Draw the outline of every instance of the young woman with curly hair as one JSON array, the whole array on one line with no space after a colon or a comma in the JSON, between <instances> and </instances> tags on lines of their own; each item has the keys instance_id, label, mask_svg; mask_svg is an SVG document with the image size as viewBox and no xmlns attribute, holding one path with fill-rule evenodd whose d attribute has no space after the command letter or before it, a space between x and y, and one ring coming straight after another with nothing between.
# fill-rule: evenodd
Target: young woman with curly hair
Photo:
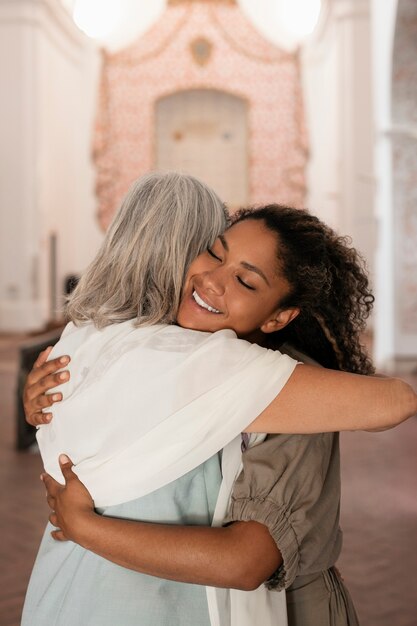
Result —
<instances>
[{"instance_id":1,"label":"young woman with curly hair","mask_svg":"<svg viewBox=\"0 0 417 626\"><path fill-rule=\"evenodd\" d=\"M267 580L269 589L287 587L290 625L356 624L356 618L347 593L333 567L342 546L338 525L339 497L339 465L337 435L320 433L340 429L385 427L412 414L416 405L414 393L401 385L302 365L297 367L280 394L245 431L250 432L309 432L317 435L277 435L256 446L244 436L243 470L235 486L225 527L211 528L206 524L222 522L224 505L213 505L228 476L228 446L223 450L223 484L217 455L203 462L205 477L200 505L186 497L196 479L195 470L156 491L134 501L95 509L91 497L66 460L62 465L66 488L45 475L52 524L60 529L52 534L56 540L70 539L80 545L56 541L46 533L32 577L23 623L38 624L140 624L200 625L220 623L215 610L209 608L198 585L250 590ZM233 225L188 266L176 319L180 326L220 336L229 328L239 337L298 355L300 350L322 365L335 369L369 373L372 369L358 338L373 301L356 253L318 220L305 212L273 205L239 216ZM252 613L248 594L239 591L226 597L219 591L217 606L224 604L223 623L252 624L285 623L285 617ZM39 369L31 379L26 406L29 414L36 413L40 389L56 385L52 364ZM246 379L250 395L262 395L274 373L271 368L263 381ZM390 395L402 403L401 415L394 418L379 414ZM169 581L184 581L189 598L186 602L177 583ZM281 594L268 590L266 604ZM361 416L361 407L367 401L366 414ZM116 418L123 423L123 410ZM282 344L290 339L293 347Z\"/></svg>"},{"instance_id":2,"label":"young woman with curly hair","mask_svg":"<svg viewBox=\"0 0 417 626\"><path fill-rule=\"evenodd\" d=\"M279 241L279 258L280 268L291 287L290 291L280 303L282 309L298 307L300 313L277 334L265 335L263 346L277 349L282 343L287 342L295 348L312 357L324 367L361 374L374 374L374 368L361 342L361 333L365 330L366 322L374 303L374 297L370 289L364 262L356 250L349 245L349 238L339 236L315 216L304 210L275 205L269 205L257 210L241 210L234 218L234 223L251 220L264 224L267 229L275 233Z\"/></svg>"}]
</instances>

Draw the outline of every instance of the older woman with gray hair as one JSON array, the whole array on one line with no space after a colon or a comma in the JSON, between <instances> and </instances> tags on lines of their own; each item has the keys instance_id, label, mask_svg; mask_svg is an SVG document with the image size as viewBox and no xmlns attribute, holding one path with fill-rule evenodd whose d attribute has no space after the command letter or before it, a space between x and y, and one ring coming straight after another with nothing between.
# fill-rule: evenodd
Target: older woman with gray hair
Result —
<instances>
[{"instance_id":1,"label":"older woman with gray hair","mask_svg":"<svg viewBox=\"0 0 417 626\"><path fill-rule=\"evenodd\" d=\"M135 326L174 322L180 301L183 279L192 260L209 247L221 232L225 230L228 220L225 206L214 191L194 177L173 173L161 174L153 173L140 178L131 188L113 222L103 244L93 262L82 277L79 285L69 300L66 311L67 317L77 323L92 321L99 328L129 320L135 320Z\"/></svg>"},{"instance_id":2,"label":"older woman with gray hair","mask_svg":"<svg viewBox=\"0 0 417 626\"><path fill-rule=\"evenodd\" d=\"M192 584L181 585L175 581L249 589L271 576L283 560L265 519L237 522L226 528L209 528L216 507L219 521L239 466L240 432L303 433L393 426L415 412L416 396L405 383L364 377L302 365L284 355L236 338L283 330L301 311L295 304L266 310L267 302L281 302L292 286L275 262L277 236L253 219L235 225L212 246L226 222L222 204L211 190L192 178L171 174L149 176L135 185L115 219L101 249L71 298L68 309L71 320L53 354L71 353L71 380L64 386L64 401L54 406L53 419L36 415L33 398L44 388L55 385L54 361L33 372L27 392L27 409L33 420L42 423L38 438L46 470L62 483L58 454L66 451L75 463L75 471L91 493L100 515L94 513L89 494L67 466L63 471L70 481L67 491L50 477L46 478L54 513L51 519L61 527L59 538L67 537L82 544L54 542L47 529L31 579L22 624L40 624L220 624L286 624L284 596L261 589L254 595L240 592L221 595ZM256 236L266 251L262 273L268 285L258 303L244 291L244 333L237 332L233 321L222 323L222 313L199 295L199 282L223 268L223 251L244 259L246 271L261 270L251 263ZM85 524L65 524L62 501L74 488L86 505L81 507L87 515L88 540L82 540ZM341 581L329 575L338 602L345 598L345 608L335 613L332 624L355 623ZM241 263L224 264L243 289L253 290L235 270ZM339 242L316 223L317 234L325 236L334 250L341 250ZM292 567L287 559L289 546L283 544L284 568ZM229 569L216 566L216 554L230 565ZM167 525L141 524L126 520L156 521ZM120 568L92 553L89 549L125 567ZM217 453L223 447L222 479ZM172 324L179 307L181 328ZM198 321L210 313L210 325Z\"/></svg>"}]
</instances>

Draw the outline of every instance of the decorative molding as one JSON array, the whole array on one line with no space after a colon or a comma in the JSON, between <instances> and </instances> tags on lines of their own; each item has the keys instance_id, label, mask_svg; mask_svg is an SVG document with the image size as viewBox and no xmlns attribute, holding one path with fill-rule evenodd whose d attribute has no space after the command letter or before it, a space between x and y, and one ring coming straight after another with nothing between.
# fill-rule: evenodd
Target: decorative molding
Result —
<instances>
[{"instance_id":1,"label":"decorative molding","mask_svg":"<svg viewBox=\"0 0 417 626\"><path fill-rule=\"evenodd\" d=\"M298 52L288 52L281 49L271 43L267 42L259 35L259 39L263 44L267 43L270 54L261 54L255 52L251 49L244 46L242 38L234 38L229 29L222 23L215 5L209 3L210 18L224 40L238 53L254 61L266 64L279 64L285 62L293 62L294 56ZM240 11L236 4L236 9ZM252 26L251 24L252 29L255 30Z\"/></svg>"},{"instance_id":2,"label":"decorative molding","mask_svg":"<svg viewBox=\"0 0 417 626\"><path fill-rule=\"evenodd\" d=\"M131 52L137 48L137 42L135 42L126 48L118 52L108 52L104 49L102 50L103 54L103 58L108 58L112 61L126 66L135 66L140 63L150 61L162 54L169 45L178 37L190 18L191 18L191 12L185 9L179 16L176 22L172 21L172 25L166 37L153 48L149 52L139 55ZM153 32L158 26L158 22L149 32Z\"/></svg>"},{"instance_id":3,"label":"decorative molding","mask_svg":"<svg viewBox=\"0 0 417 626\"><path fill-rule=\"evenodd\" d=\"M205 66L209 62L213 49L213 45L207 38L203 37L199 37L190 42L190 49L194 60L197 64L201 66Z\"/></svg>"}]
</instances>

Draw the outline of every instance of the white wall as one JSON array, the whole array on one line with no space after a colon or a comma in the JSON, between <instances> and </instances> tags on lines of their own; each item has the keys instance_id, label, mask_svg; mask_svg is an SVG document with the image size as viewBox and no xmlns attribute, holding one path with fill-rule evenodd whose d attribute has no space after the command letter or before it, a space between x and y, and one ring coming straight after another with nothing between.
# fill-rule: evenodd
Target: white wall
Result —
<instances>
[{"instance_id":1,"label":"white wall","mask_svg":"<svg viewBox=\"0 0 417 626\"><path fill-rule=\"evenodd\" d=\"M81 35L62 5L51 0L0 0L0 86L2 97L0 104L0 129L4 138L0 144L1 163L0 218L0 331L17 331L41 328L50 318L51 299L49 246L51 233L56 233L58 244L58 259L56 289L60 294L65 274L80 271L90 260L102 238L94 219L93 171L89 157L98 63L96 49L87 38Z\"/></svg>"},{"instance_id":2,"label":"white wall","mask_svg":"<svg viewBox=\"0 0 417 626\"><path fill-rule=\"evenodd\" d=\"M307 187L308 191L307 206L335 229L339 229L341 225L341 203L340 172L342 163L339 102L341 97L338 90L339 76L339 44L333 16L329 14L316 35L307 43L302 52L302 72L304 92L304 101L310 152L307 176Z\"/></svg>"},{"instance_id":3,"label":"white wall","mask_svg":"<svg viewBox=\"0 0 417 626\"><path fill-rule=\"evenodd\" d=\"M415 278L417 267L407 269L407 265L411 265L416 244L409 248L411 233L406 232L410 225L407 221L404 205L412 203L412 186L405 185L399 196L395 200L395 168L401 168L400 159L393 161L393 153L398 152L397 143L398 139L408 135L415 138L415 127L411 120L393 119L392 98L396 86L392 80L393 72L394 36L401 37L401 33L396 31L396 23L398 0L387 0L382 4L376 0L372 0L373 29L372 34L374 85L375 95L374 102L375 136L374 152L375 156L375 173L377 180L376 208L379 234L377 256L377 267L378 271L377 292L378 304L375 328L375 356L377 363L388 369L402 365L406 369L415 367L415 361L417 357L417 345L416 320L411 324L412 311L408 310L407 314L410 318L409 328L404 322L407 304L408 290L415 293ZM405 52L414 56L414 48L410 50L411 41L404 40L397 43L402 47L407 46ZM398 171L397 185L402 186L402 172ZM409 71L409 67L404 67L405 72ZM402 69L398 67L394 70L398 72ZM414 281L410 272L414 272ZM415 203L413 208L415 216Z\"/></svg>"},{"instance_id":4,"label":"white wall","mask_svg":"<svg viewBox=\"0 0 417 626\"><path fill-rule=\"evenodd\" d=\"M392 99L393 44L398 0L334 0L328 4L329 10L327 18L304 49L302 57L306 108L310 139L311 155L308 173L309 206L342 233L351 235L355 246L360 250L368 261L376 298L373 321L374 335L374 356L377 367L389 369L403 363L412 367L417 354L417 334L403 328L405 300L404 291L409 286L401 260L405 243L402 207L394 208L393 193L393 139L397 133L411 129L397 129L392 119L391 103Z\"/></svg>"},{"instance_id":5,"label":"white wall","mask_svg":"<svg viewBox=\"0 0 417 626\"><path fill-rule=\"evenodd\" d=\"M371 0L372 16L373 85L374 89L374 119L375 135L374 150L376 185L375 210L378 224L378 244L376 252L377 279L376 284L376 296L378 305L376 309L375 324L375 358L378 365L385 366L391 362L396 352L396 340L395 289L395 277L394 273L395 263L393 206L392 199L392 173L391 142L389 132L391 125L391 83L393 44L397 4L397 0L387 0L383 3L377 0Z\"/></svg>"},{"instance_id":6,"label":"white wall","mask_svg":"<svg viewBox=\"0 0 417 626\"><path fill-rule=\"evenodd\" d=\"M310 161L308 171L309 207L342 234L351 236L354 244L366 259L370 270L373 275L375 240L373 155L371 67L370 34L370 16L368 0L334 0L328 3L328 12L317 32L304 48L302 56L305 102L310 143Z\"/></svg>"}]
</instances>

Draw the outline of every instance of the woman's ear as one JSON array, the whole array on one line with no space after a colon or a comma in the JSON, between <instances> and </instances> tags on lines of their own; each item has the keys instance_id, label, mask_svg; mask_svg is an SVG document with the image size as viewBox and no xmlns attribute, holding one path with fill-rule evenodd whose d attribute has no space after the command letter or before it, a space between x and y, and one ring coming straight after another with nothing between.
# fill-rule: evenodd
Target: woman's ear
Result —
<instances>
[{"instance_id":1,"label":"woman's ear","mask_svg":"<svg viewBox=\"0 0 417 626\"><path fill-rule=\"evenodd\" d=\"M280 310L272 317L267 320L260 328L261 331L266 334L275 332L282 329L295 319L300 313L300 308L290 308L288 309Z\"/></svg>"}]
</instances>

